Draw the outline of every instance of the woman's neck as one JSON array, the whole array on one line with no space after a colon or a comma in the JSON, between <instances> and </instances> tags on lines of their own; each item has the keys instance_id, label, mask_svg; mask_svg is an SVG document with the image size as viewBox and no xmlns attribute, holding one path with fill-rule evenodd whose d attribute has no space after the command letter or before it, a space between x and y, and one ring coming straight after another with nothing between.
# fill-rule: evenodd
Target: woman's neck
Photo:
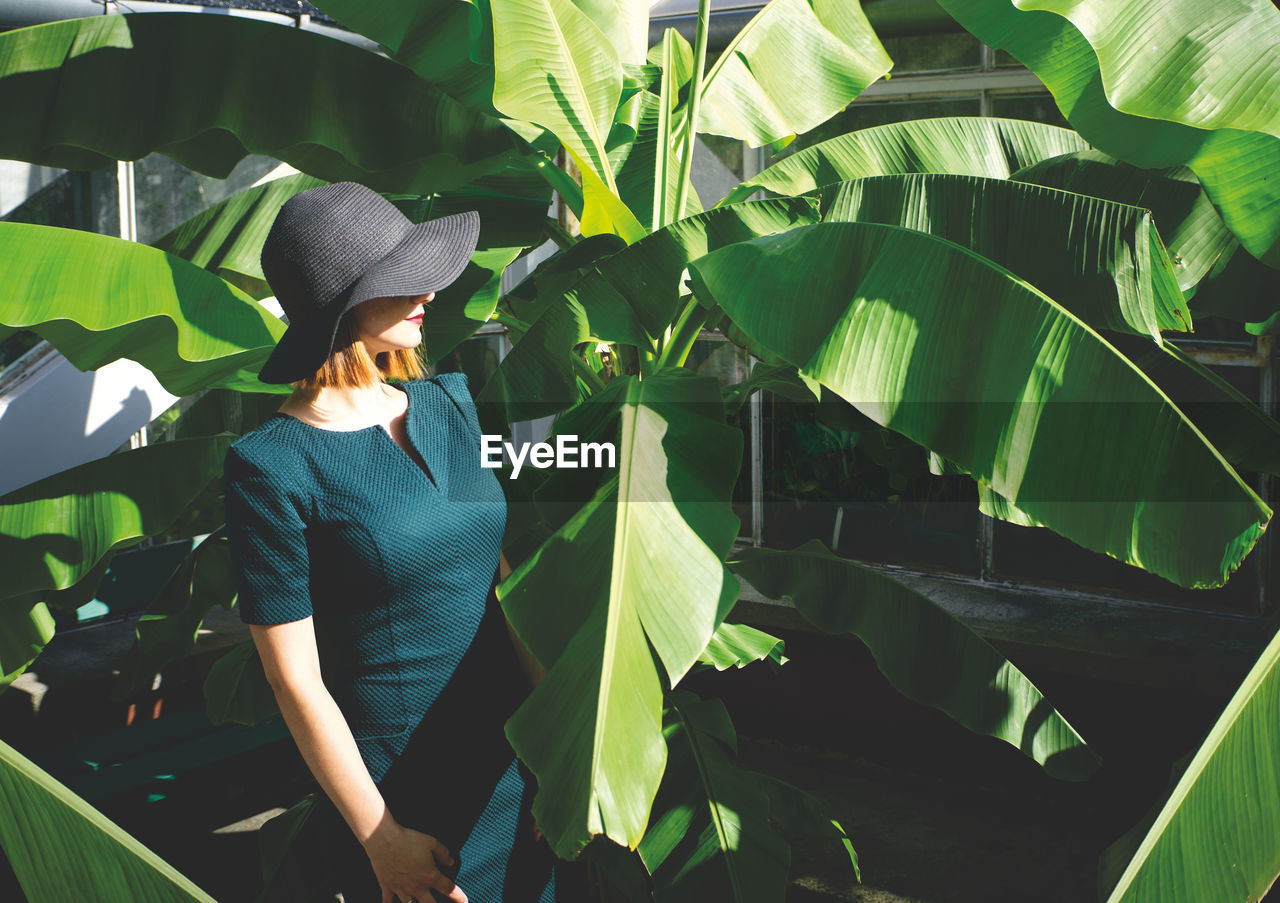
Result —
<instances>
[{"instance_id":1,"label":"woman's neck","mask_svg":"<svg viewBox=\"0 0 1280 903\"><path fill-rule=\"evenodd\" d=\"M387 421L404 409L403 394L382 382L370 387L324 387L317 389L297 389L281 406L280 410L323 428L338 429L353 429Z\"/></svg>"}]
</instances>

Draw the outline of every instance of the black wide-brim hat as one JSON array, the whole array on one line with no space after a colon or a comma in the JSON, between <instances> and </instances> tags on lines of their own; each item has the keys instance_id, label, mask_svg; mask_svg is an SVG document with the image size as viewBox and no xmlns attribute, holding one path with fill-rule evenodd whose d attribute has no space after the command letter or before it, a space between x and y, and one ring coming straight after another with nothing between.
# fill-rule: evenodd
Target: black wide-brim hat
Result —
<instances>
[{"instance_id":1,"label":"black wide-brim hat","mask_svg":"<svg viewBox=\"0 0 1280 903\"><path fill-rule=\"evenodd\" d=\"M258 380L271 384L290 383L316 374L332 350L341 316L366 300L421 295L445 289L462 274L476 246L479 232L479 213L468 211L415 225L379 193L356 183L347 182L321 186L297 194L281 207L264 244L261 260L264 274L290 323L260 371Z\"/></svg>"}]
</instances>

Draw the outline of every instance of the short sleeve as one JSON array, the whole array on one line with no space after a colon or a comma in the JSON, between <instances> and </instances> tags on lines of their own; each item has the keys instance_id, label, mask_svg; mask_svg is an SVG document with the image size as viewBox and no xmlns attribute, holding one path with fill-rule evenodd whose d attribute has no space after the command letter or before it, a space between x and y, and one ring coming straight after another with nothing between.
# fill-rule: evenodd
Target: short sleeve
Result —
<instances>
[{"instance_id":1,"label":"short sleeve","mask_svg":"<svg viewBox=\"0 0 1280 903\"><path fill-rule=\"evenodd\" d=\"M312 615L309 560L303 521L295 501L285 492L281 481L232 447L228 452L224 464L224 481L227 535L238 594L237 606L242 621L249 624L274 624L300 620Z\"/></svg>"}]
</instances>

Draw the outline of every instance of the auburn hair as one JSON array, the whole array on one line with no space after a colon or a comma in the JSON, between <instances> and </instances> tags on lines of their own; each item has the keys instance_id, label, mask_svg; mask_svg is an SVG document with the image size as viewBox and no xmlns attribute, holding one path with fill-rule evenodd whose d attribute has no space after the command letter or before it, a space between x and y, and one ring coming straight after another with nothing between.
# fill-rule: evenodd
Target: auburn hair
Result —
<instances>
[{"instance_id":1,"label":"auburn hair","mask_svg":"<svg viewBox=\"0 0 1280 903\"><path fill-rule=\"evenodd\" d=\"M332 351L321 367L312 376L290 383L296 388L313 390L324 387L349 388L372 386L386 379L411 380L423 377L426 371L416 348L394 350L371 355L359 337L352 311L348 311L339 322Z\"/></svg>"}]
</instances>

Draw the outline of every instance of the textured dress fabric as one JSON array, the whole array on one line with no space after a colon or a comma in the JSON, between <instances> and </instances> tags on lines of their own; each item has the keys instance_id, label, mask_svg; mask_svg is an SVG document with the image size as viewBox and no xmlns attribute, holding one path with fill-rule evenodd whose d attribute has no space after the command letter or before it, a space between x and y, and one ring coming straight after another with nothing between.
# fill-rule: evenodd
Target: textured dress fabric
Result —
<instances>
[{"instance_id":1,"label":"textured dress fabric","mask_svg":"<svg viewBox=\"0 0 1280 903\"><path fill-rule=\"evenodd\" d=\"M225 463L228 536L238 581L240 618L250 624L276 624L312 617L323 680L350 727L365 764L398 822L438 838L459 860L456 881L475 903L552 900L551 861L543 843L531 848L527 780L503 734L503 724L524 697L524 682L492 589L506 518L506 501L495 472L480 467L480 427L464 374L452 373L396 385L407 394L406 432L426 471L380 426L332 432L279 413L232 444ZM381 900L372 870L344 821L325 843L336 845L316 868L331 870L348 903ZM315 799L329 825L341 817L321 791Z\"/></svg>"}]
</instances>

